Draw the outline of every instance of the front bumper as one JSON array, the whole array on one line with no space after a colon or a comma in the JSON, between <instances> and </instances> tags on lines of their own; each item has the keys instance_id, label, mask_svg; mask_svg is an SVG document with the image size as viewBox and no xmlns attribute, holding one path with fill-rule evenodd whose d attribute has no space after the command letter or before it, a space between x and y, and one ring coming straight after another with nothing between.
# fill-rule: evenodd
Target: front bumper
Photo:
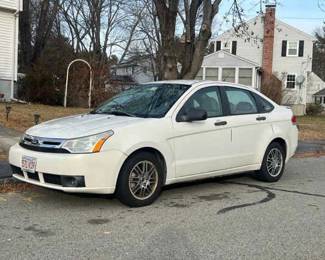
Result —
<instances>
[{"instance_id":1,"label":"front bumper","mask_svg":"<svg viewBox=\"0 0 325 260\"><path fill-rule=\"evenodd\" d=\"M29 183L48 188L69 192L91 193L106 194L110 194L114 193L118 174L127 156L123 153L117 150L103 151L98 153L88 154L70 154L48 153L32 151L22 148L18 143L10 148L9 155L9 163L21 170L21 164L22 156L27 156L37 158L36 171L32 176L26 172L22 172L22 174L13 173L13 177L19 180ZM56 177L60 178L62 176L80 176L84 177L84 187L65 187L59 182L46 181L48 176Z\"/></svg>"}]
</instances>

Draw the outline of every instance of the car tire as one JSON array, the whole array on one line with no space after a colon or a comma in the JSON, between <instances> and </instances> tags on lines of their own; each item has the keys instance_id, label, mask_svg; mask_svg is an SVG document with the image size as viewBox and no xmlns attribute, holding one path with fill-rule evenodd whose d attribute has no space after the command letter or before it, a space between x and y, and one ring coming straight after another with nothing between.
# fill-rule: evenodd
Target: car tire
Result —
<instances>
[{"instance_id":1,"label":"car tire","mask_svg":"<svg viewBox=\"0 0 325 260\"><path fill-rule=\"evenodd\" d=\"M163 169L162 164L159 160L155 154L148 152L140 152L133 155L125 161L120 172L117 184L117 188L116 195L119 200L124 204L131 207L139 207L149 205L155 201L158 197L161 191L163 183Z\"/></svg>"},{"instance_id":2,"label":"car tire","mask_svg":"<svg viewBox=\"0 0 325 260\"><path fill-rule=\"evenodd\" d=\"M263 159L262 165L260 170L255 173L255 177L259 180L267 182L275 182L279 180L283 174L283 172L285 168L285 161L286 157L285 150L282 145L276 142L272 142L267 148Z\"/></svg>"}]
</instances>

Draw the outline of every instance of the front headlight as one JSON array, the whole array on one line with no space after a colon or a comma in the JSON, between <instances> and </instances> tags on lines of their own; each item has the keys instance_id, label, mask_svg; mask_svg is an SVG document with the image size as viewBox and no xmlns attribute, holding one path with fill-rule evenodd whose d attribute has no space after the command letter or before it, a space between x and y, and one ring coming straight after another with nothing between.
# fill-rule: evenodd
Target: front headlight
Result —
<instances>
[{"instance_id":1,"label":"front headlight","mask_svg":"<svg viewBox=\"0 0 325 260\"><path fill-rule=\"evenodd\" d=\"M72 153L96 153L100 151L103 145L107 139L111 137L114 133L112 130L106 132L84 137L73 139L68 140L63 143L62 148L67 150Z\"/></svg>"}]
</instances>

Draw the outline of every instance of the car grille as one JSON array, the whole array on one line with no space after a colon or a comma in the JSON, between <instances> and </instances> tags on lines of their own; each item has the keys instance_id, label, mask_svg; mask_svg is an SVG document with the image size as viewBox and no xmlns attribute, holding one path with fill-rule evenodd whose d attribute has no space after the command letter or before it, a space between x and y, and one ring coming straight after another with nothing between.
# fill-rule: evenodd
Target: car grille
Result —
<instances>
[{"instance_id":1,"label":"car grille","mask_svg":"<svg viewBox=\"0 0 325 260\"><path fill-rule=\"evenodd\" d=\"M56 185L61 185L61 176L57 175L49 174L45 174L45 173L43 174L44 180L47 184L48 183Z\"/></svg>"},{"instance_id":2,"label":"car grille","mask_svg":"<svg viewBox=\"0 0 325 260\"><path fill-rule=\"evenodd\" d=\"M18 175L22 177L24 177L23 170L22 172L21 168L11 165L11 170L12 174L14 174Z\"/></svg>"},{"instance_id":3,"label":"car grille","mask_svg":"<svg viewBox=\"0 0 325 260\"><path fill-rule=\"evenodd\" d=\"M34 173L29 172L25 172L25 176L21 168L18 167L13 165L9 165L11 166L11 171L13 175L17 175L22 178L28 180L32 180L41 183L55 185L63 187L72 187L72 186L69 186L69 180L76 178L78 178L78 182L76 186L73 186L74 187L85 187L85 185L84 176L79 176L81 175L75 176L57 175L53 174L36 172Z\"/></svg>"},{"instance_id":4,"label":"car grille","mask_svg":"<svg viewBox=\"0 0 325 260\"><path fill-rule=\"evenodd\" d=\"M22 138L20 142L20 146L26 149L40 152L55 153L69 153L69 151L65 149L61 148L62 145L65 140L64 139L50 138L46 138L33 136L25 134Z\"/></svg>"},{"instance_id":5,"label":"car grille","mask_svg":"<svg viewBox=\"0 0 325 260\"><path fill-rule=\"evenodd\" d=\"M38 173L34 173L28 172L27 173L28 178L33 180L40 181Z\"/></svg>"}]
</instances>

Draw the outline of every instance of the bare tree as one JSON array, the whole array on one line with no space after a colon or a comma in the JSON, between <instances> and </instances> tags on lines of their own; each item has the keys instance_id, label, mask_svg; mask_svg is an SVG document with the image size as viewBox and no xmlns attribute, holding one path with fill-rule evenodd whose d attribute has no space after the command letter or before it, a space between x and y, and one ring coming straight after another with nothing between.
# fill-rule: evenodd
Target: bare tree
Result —
<instances>
[{"instance_id":1,"label":"bare tree","mask_svg":"<svg viewBox=\"0 0 325 260\"><path fill-rule=\"evenodd\" d=\"M35 62L40 56L51 34L54 22L57 16L59 4L60 4L60 0L44 0L38 3L40 9L36 25L34 26L36 27L34 32L35 32L33 48L33 54L31 60L33 62Z\"/></svg>"},{"instance_id":2,"label":"bare tree","mask_svg":"<svg viewBox=\"0 0 325 260\"><path fill-rule=\"evenodd\" d=\"M20 15L19 27L19 31L20 35L19 34L20 42L20 58L19 62L21 71L24 72L29 68L31 61L32 46L31 37L32 37L31 32L30 8L30 0L23 0L23 6L24 8Z\"/></svg>"}]
</instances>

